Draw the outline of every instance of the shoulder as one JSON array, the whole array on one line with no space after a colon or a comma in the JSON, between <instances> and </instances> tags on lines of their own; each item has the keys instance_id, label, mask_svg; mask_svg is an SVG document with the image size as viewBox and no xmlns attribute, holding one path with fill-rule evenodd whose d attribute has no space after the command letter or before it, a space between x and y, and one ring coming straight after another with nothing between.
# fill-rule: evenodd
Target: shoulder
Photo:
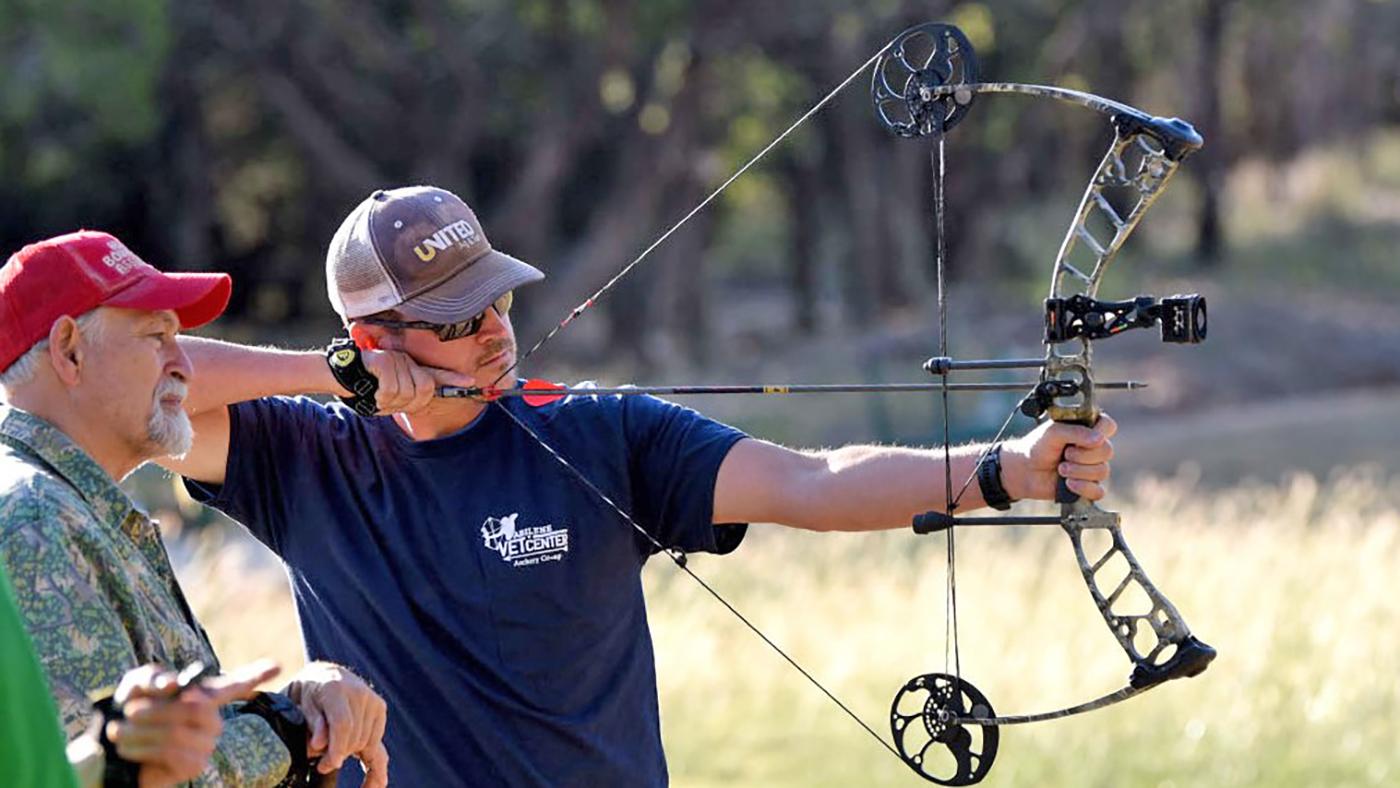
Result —
<instances>
[{"instance_id":1,"label":"shoulder","mask_svg":"<svg viewBox=\"0 0 1400 788\"><path fill-rule=\"evenodd\" d=\"M50 591L56 591L84 581L73 578L86 576L91 557L101 551L104 529L96 513L82 496L52 471L40 465L16 460L13 456L0 456L0 572L7 573L18 591L42 586Z\"/></svg>"},{"instance_id":2,"label":"shoulder","mask_svg":"<svg viewBox=\"0 0 1400 788\"><path fill-rule=\"evenodd\" d=\"M83 497L71 486L43 463L6 447L0 447L0 540L7 539L17 532L28 530L45 530L78 521L85 522L93 518Z\"/></svg>"}]
</instances>

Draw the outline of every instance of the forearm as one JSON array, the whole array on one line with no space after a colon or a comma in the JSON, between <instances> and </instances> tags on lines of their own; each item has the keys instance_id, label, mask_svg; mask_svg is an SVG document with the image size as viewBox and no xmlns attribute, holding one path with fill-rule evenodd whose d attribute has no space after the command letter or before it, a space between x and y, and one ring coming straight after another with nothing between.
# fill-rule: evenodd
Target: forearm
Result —
<instances>
[{"instance_id":1,"label":"forearm","mask_svg":"<svg viewBox=\"0 0 1400 788\"><path fill-rule=\"evenodd\" d=\"M872 446L852 446L820 451L796 451L752 438L736 444L721 467L715 494L715 522L770 522L819 531L861 531L908 527L914 515L947 509L946 481L950 476L959 514L985 506L977 480L963 487L973 473L982 446L953 448L946 465L944 450ZM1019 498L1020 488L1012 474L1002 474L1010 495ZM1018 463L1017 459L1003 455L1003 462Z\"/></svg>"},{"instance_id":2,"label":"forearm","mask_svg":"<svg viewBox=\"0 0 1400 788\"><path fill-rule=\"evenodd\" d=\"M965 512L985 505L975 477L969 485L982 446L957 447L946 455L942 449L918 449L858 445L810 453L817 462L805 481L799 484L789 506L796 518L792 525L818 530L841 531L862 531L909 527L912 517L930 511L946 511L948 502L946 490L949 479L957 512Z\"/></svg>"},{"instance_id":3,"label":"forearm","mask_svg":"<svg viewBox=\"0 0 1400 788\"><path fill-rule=\"evenodd\" d=\"M234 403L276 395L325 394L348 395L336 382L320 350L291 351L265 347L256 347L197 337L181 336L178 341L195 368L185 406L192 416Z\"/></svg>"}]
</instances>

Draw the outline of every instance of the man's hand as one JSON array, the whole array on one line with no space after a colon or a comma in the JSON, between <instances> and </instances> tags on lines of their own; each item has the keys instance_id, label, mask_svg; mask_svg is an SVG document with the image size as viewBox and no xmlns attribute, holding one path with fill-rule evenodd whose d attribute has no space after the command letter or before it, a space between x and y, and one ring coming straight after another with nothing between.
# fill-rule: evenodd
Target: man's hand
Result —
<instances>
[{"instance_id":1,"label":"man's hand","mask_svg":"<svg viewBox=\"0 0 1400 788\"><path fill-rule=\"evenodd\" d=\"M345 758L353 756L361 761L366 774L363 785L367 788L385 788L388 784L388 755L382 741L385 730L387 708L384 700L360 678L344 667L324 662L315 662L306 666L285 690L305 715L310 729L308 755L321 758L318 770L325 775L341 768Z\"/></svg>"},{"instance_id":2,"label":"man's hand","mask_svg":"<svg viewBox=\"0 0 1400 788\"><path fill-rule=\"evenodd\" d=\"M175 674L153 665L144 666L130 671L123 678L113 699L122 709L125 719L109 721L105 733L123 759L140 765L139 777L141 788L165 788L195 779L203 772L222 732L219 706L252 696L259 684L277 675L281 668L268 661L260 661L238 670L182 689Z\"/></svg>"},{"instance_id":3,"label":"man's hand","mask_svg":"<svg viewBox=\"0 0 1400 788\"><path fill-rule=\"evenodd\" d=\"M431 403L439 386L471 387L477 384L471 376L444 369L420 365L403 351L387 350L361 350L361 357L366 369L379 381L375 397L379 414L402 412L411 414L422 409Z\"/></svg>"},{"instance_id":4,"label":"man's hand","mask_svg":"<svg viewBox=\"0 0 1400 788\"><path fill-rule=\"evenodd\" d=\"M1105 483L1110 476L1109 461L1114 453L1110 439L1117 431L1116 422L1105 413L1093 427L1062 423L1046 422L1025 436L1005 443L1002 450L1003 484L1014 499L1054 500L1058 477L1064 477L1071 491L1091 501L1101 499L1105 493Z\"/></svg>"}]
</instances>

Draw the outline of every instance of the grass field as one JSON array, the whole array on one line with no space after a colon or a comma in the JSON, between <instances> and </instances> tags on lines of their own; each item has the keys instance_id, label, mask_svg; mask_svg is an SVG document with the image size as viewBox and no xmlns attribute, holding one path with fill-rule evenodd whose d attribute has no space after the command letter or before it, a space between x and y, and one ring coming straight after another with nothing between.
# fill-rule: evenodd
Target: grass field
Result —
<instances>
[{"instance_id":1,"label":"grass field","mask_svg":"<svg viewBox=\"0 0 1400 788\"><path fill-rule=\"evenodd\" d=\"M1188 480L1143 479L1117 496L1129 542L1155 581L1220 657L1207 673L1083 717L1006 730L987 786L1355 786L1400 784L1400 753L1395 746L1400 702L1400 478L1361 467L1322 480L1299 474L1282 483L1200 493ZM675 786L910 786L923 784L670 563L656 561L646 576L660 673L664 731ZM733 557L693 559L692 566L886 738L888 705L905 679L944 668L944 541L903 531L867 536L815 535L762 526ZM1062 533L1047 531L963 532L958 540L962 675L984 691L1001 714L1039 711L1075 703L1120 687L1129 668L1084 590ZM182 542L175 552L195 607L228 665L269 653L296 667L300 644L280 569L250 554L246 541L215 533Z\"/></svg>"}]
</instances>

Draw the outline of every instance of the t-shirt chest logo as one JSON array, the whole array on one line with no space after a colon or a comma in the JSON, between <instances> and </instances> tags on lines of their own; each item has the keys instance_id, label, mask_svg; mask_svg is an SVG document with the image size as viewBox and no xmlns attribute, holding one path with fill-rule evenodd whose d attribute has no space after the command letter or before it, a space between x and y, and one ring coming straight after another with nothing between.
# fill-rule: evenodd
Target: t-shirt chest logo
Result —
<instances>
[{"instance_id":1,"label":"t-shirt chest logo","mask_svg":"<svg viewBox=\"0 0 1400 788\"><path fill-rule=\"evenodd\" d=\"M534 526L517 526L519 512L503 517L488 517L481 528L481 535L486 548L498 554L502 560L515 567L529 566L551 561L562 561L569 549L569 535L567 529L549 524Z\"/></svg>"}]
</instances>

